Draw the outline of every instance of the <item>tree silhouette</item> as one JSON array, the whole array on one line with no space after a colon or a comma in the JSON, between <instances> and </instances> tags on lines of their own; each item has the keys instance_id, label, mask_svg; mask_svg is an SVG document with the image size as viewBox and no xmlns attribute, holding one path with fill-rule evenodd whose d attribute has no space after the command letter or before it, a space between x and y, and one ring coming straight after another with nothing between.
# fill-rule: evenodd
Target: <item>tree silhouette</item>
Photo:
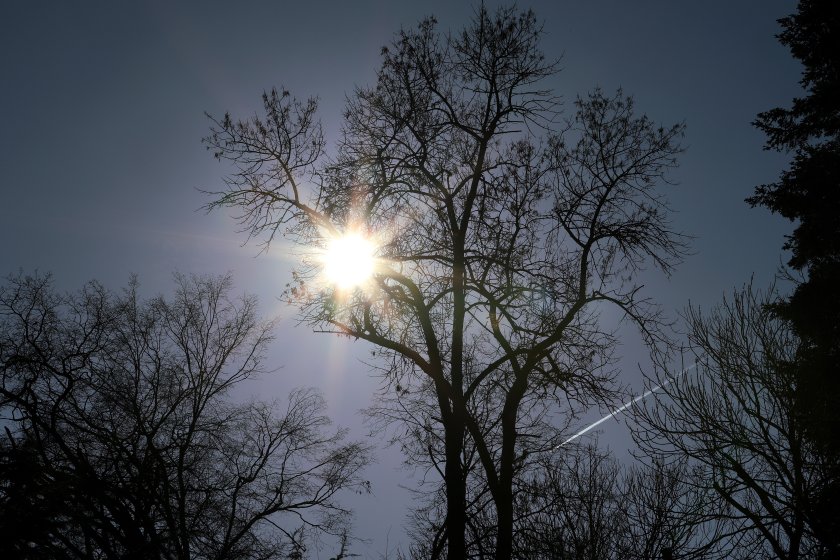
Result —
<instances>
[{"instance_id":1,"label":"tree silhouette","mask_svg":"<svg viewBox=\"0 0 840 560\"><path fill-rule=\"evenodd\" d=\"M836 413L840 396L840 278L840 153L840 9L836 2L820 0L801 0L796 13L779 21L783 29L778 38L804 66L801 84L807 94L793 100L791 108L776 108L759 114L755 125L767 134L766 148L794 152L793 162L776 183L757 187L755 195L747 200L753 205L762 205L797 224L784 247L792 252L789 266L806 274L806 280L799 282L789 300L777 306L777 310L792 322L803 342L799 353L798 410L812 439L820 444L828 462L840 465L840 417ZM814 504L822 521L820 531L825 542L831 541L836 554L840 554L840 467L823 494Z\"/></svg>"},{"instance_id":2,"label":"tree silhouette","mask_svg":"<svg viewBox=\"0 0 840 560\"><path fill-rule=\"evenodd\" d=\"M669 461L655 460L626 467L607 452L598 449L597 442L569 448L562 456L554 457L533 474L518 496L525 511L517 528L517 558L595 560L645 560L657 558L666 550L676 553L678 558L699 560L751 558L732 544L722 501L707 489L694 485L691 481L691 471L685 460Z\"/></svg>"},{"instance_id":3,"label":"tree silhouette","mask_svg":"<svg viewBox=\"0 0 840 560\"><path fill-rule=\"evenodd\" d=\"M816 529L821 521L811 507L836 467L821 460L818 450L808 438L797 408L798 376L796 359L801 342L788 323L770 309L776 294L755 292L749 285L706 315L692 308L687 316L690 337L698 365L696 373L673 382L667 377L660 379L662 388L653 394L654 402L638 409L636 438L643 450L656 455L687 460L692 467L691 484L719 494L725 505L719 516L735 521L733 532L740 535L739 550L749 558L818 558L827 551Z\"/></svg>"},{"instance_id":4,"label":"tree silhouette","mask_svg":"<svg viewBox=\"0 0 840 560\"><path fill-rule=\"evenodd\" d=\"M599 322L599 312L610 304L640 327L651 345L660 338L658 310L641 294L635 273L649 261L667 272L680 257L683 239L669 228L666 203L657 189L676 162L683 126L661 127L635 114L631 98L598 90L576 100L574 114L563 119L556 96L540 84L557 70L539 51L541 28L532 12L503 8L491 14L482 6L462 32L441 35L433 18L400 32L390 47L384 48L376 85L356 90L347 103L342 139L335 154L328 159L314 100L299 103L283 90L263 95L265 115L248 120L214 119L206 147L234 166L225 190L216 193L209 207L233 207L246 231L267 243L285 233L314 252L340 233L356 231L378 240L378 263L371 284L348 293L318 282L318 259L312 256L297 274L288 296L300 306L303 319L317 328L372 343L387 385L378 414L403 421L402 443L430 469L437 469L445 483L446 509L438 554L460 559L475 554L466 538L471 510L479 501L493 508L495 540L487 554L510 559L513 545L515 479L536 457L561 441L547 413L566 402L589 403L610 398L614 334Z\"/></svg>"},{"instance_id":5,"label":"tree silhouette","mask_svg":"<svg viewBox=\"0 0 840 560\"><path fill-rule=\"evenodd\" d=\"M514 558L532 560L646 560L657 558L667 550L686 560L753 558L749 551L742 549L728 517L726 504L713 490L696 485L693 480L694 475L685 458L667 461L659 458L626 466L609 452L599 448L597 441L585 444L569 443L558 453L547 456L516 481L515 494ZM440 492L415 512L410 532L412 538L411 557L419 560L432 557L441 546L440 527L445 514L445 496ZM492 557L495 517L486 507L468 517L468 541L473 543L474 557Z\"/></svg>"},{"instance_id":6,"label":"tree silhouette","mask_svg":"<svg viewBox=\"0 0 840 560\"><path fill-rule=\"evenodd\" d=\"M140 301L134 283L119 296L92 282L77 294L61 295L52 290L49 277L10 277L0 291L0 409L7 434L0 451L0 545L4 557L99 558L281 558L305 545L306 531L343 532L348 514L335 500L341 490L361 487L357 472L366 462L366 449L356 443L342 443L343 432L330 430L321 396L310 390L293 391L286 402L235 404L226 397L232 387L260 372L271 325L257 321L254 299L229 300L230 278L178 278L175 297Z\"/></svg>"}]
</instances>

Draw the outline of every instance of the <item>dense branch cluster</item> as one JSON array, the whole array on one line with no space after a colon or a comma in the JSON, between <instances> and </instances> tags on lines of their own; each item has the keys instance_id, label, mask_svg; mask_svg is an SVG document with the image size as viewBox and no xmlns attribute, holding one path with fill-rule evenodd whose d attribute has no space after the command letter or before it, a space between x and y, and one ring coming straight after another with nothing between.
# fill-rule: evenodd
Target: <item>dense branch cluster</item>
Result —
<instances>
[{"instance_id":1,"label":"dense branch cluster","mask_svg":"<svg viewBox=\"0 0 840 560\"><path fill-rule=\"evenodd\" d=\"M739 549L749 557L786 558L823 558L826 543L818 538L815 530L822 520L814 508L834 466L821 458L817 448L806 436L806 429L797 411L796 398L799 383L796 372L796 357L801 341L789 324L775 315L772 306L776 296L773 292L759 293L748 286L707 315L691 308L687 318L698 367L695 374L676 383L662 382L663 388L654 394L654 401L638 410L636 437L642 448L652 455L688 460L696 467L692 484L713 491L724 501L720 511L711 513L734 523L732 530L740 536Z\"/></svg>"},{"instance_id":2,"label":"dense branch cluster","mask_svg":"<svg viewBox=\"0 0 840 560\"><path fill-rule=\"evenodd\" d=\"M348 514L335 500L341 489L362 487L357 473L366 462L366 448L354 443L344 443L342 431L331 431L321 396L310 390L295 390L286 402L237 404L228 398L231 388L261 371L264 347L270 341L270 325L257 321L255 299L229 300L230 278L178 278L175 298L141 301L135 283L118 296L93 283L77 294L57 295L47 277L13 277L0 290L0 408L6 435L0 447L0 520L2 552L10 557L77 558L282 558L306 545L306 531L342 532Z\"/></svg>"},{"instance_id":3,"label":"dense branch cluster","mask_svg":"<svg viewBox=\"0 0 840 560\"><path fill-rule=\"evenodd\" d=\"M269 242L282 226L304 245L319 245L336 232L361 229L382 240L374 286L349 295L312 287L313 275L301 270L292 296L312 325L372 343L386 362L379 362L393 389L382 406L392 411L384 417L405 416L406 436L416 436L414 457L439 470L446 484L447 513L441 525L451 557L465 557L464 528L471 507L491 507L497 520L497 557L509 558L514 518L512 489L527 455L551 448L561 435L547 418L562 402L595 402L610 398L614 336L598 319L604 305L615 305L656 344L661 322L655 307L641 294L634 273L650 262L668 272L684 250L682 237L670 229L665 201L659 191L679 153L683 126L661 127L635 113L631 98L598 90L576 100L574 114L564 118L554 95L540 84L557 69L538 49L541 30L533 13L503 8L491 14L482 7L464 32L440 35L434 19L423 20L415 30L400 32L391 47L384 49L376 85L358 89L347 102L342 139L334 157L313 163L324 148L320 129L313 119L314 101L302 103L275 91L264 97L266 116L238 122L227 116L215 122L207 143L218 158L233 161L236 169L210 206L234 206L246 231Z\"/></svg>"}]
</instances>

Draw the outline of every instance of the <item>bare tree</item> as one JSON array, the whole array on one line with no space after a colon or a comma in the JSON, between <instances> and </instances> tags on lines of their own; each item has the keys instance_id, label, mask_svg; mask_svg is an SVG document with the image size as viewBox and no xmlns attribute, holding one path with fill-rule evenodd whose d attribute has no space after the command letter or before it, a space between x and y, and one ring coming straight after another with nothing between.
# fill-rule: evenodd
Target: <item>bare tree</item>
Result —
<instances>
[{"instance_id":1,"label":"bare tree","mask_svg":"<svg viewBox=\"0 0 840 560\"><path fill-rule=\"evenodd\" d=\"M625 519L620 510L622 486L621 469L618 463L605 452L597 450L595 446L588 445L580 448L565 449L563 454L544 464L544 469L533 474L525 491L519 494L522 513L518 527L517 558L603 560L617 557L622 543L621 537L626 527Z\"/></svg>"},{"instance_id":2,"label":"bare tree","mask_svg":"<svg viewBox=\"0 0 840 560\"><path fill-rule=\"evenodd\" d=\"M378 240L378 265L368 286L347 292L317 283L318 260L313 258L298 273L289 297L300 305L304 319L321 330L352 336L374 345L390 389L392 412L408 411L405 436L432 442L433 461L445 482L446 506L445 549L450 558L468 558L467 536L470 478L479 476L494 509L497 559L512 557L514 485L525 456L553 447L559 436L544 419L554 403L603 401L611 395L613 331L599 322L599 312L610 304L641 327L650 344L658 337L659 315L633 278L648 261L668 272L682 253L682 238L669 228L666 203L656 189L676 162L683 126L661 127L635 114L631 98L596 91L575 101L575 113L564 121L553 93L539 84L557 69L539 50L541 28L532 12L503 8L492 14L481 6L470 24L461 33L439 34L434 19L423 20L415 30L400 31L392 46L384 49L376 86L358 89L348 101L342 140L334 157L327 158L314 100L300 103L283 91L264 94L265 116L242 121L216 118L205 143L219 159L232 162L234 171L209 207L234 207L246 232L270 244L277 234L287 234L314 250L351 230Z\"/></svg>"},{"instance_id":3,"label":"bare tree","mask_svg":"<svg viewBox=\"0 0 840 560\"><path fill-rule=\"evenodd\" d=\"M514 558L526 560L645 560L659 558L668 550L676 558L698 560L753 558L729 519L725 502L713 491L693 482L694 473L685 460L668 464L661 460L650 460L624 465L611 452L600 449L596 441L584 445L572 444L564 447L563 452L545 457L516 481L514 511ZM412 528L412 557L418 560L433 557L441 545L441 536L445 530L445 494L438 492L427 500L415 513ZM493 508L470 503L467 537L468 546L476 558L492 558L495 552L493 535L496 522Z\"/></svg>"},{"instance_id":4,"label":"bare tree","mask_svg":"<svg viewBox=\"0 0 840 560\"><path fill-rule=\"evenodd\" d=\"M697 365L697 374L665 384L651 405L639 410L640 427L635 436L645 449L675 457L687 458L695 467L695 483L717 493L726 505L725 515L732 518L742 538L742 549L750 550L753 558L791 559L820 557L821 547L814 535L810 503L828 481L831 468L806 439L804 427L794 407L797 388L796 359L799 340L787 322L779 318L770 308L775 299L773 291L760 293L747 286L707 315L692 307L686 316Z\"/></svg>"},{"instance_id":5,"label":"bare tree","mask_svg":"<svg viewBox=\"0 0 840 560\"><path fill-rule=\"evenodd\" d=\"M599 449L596 441L585 445L571 446L543 463L542 468L534 471L517 490L516 558L531 559L643 560L659 558L666 549L681 559L707 560L729 558L750 558L738 552L738 543L731 538L728 521L720 515L720 504L711 493L692 485L690 472L684 462L668 464L661 461L653 461L625 466L610 453Z\"/></svg>"},{"instance_id":6,"label":"bare tree","mask_svg":"<svg viewBox=\"0 0 840 560\"><path fill-rule=\"evenodd\" d=\"M342 490L363 487L357 473L367 460L364 446L343 442L343 432L330 429L322 398L312 390L295 390L285 402L236 404L226 397L232 387L260 372L271 325L257 320L254 298L229 299L230 278L177 277L177 291L172 299L139 300L135 283L118 296L92 282L77 294L59 295L51 287L49 277L11 277L0 290L0 403L7 438L3 443L0 509L24 514L21 519L1 515L4 551L16 557L29 554L33 547L47 558L281 558L306 546L306 532L322 531L340 535L347 527L348 512L335 501ZM38 531L20 530L25 523L38 523Z\"/></svg>"},{"instance_id":7,"label":"bare tree","mask_svg":"<svg viewBox=\"0 0 840 560\"><path fill-rule=\"evenodd\" d=\"M623 478L619 504L625 522L618 558L633 560L663 557L667 550L674 558L699 560L752 558L751 551L744 547L739 535L731 520L727 504L714 491L695 483L696 470L685 458L668 461L661 458L646 458L645 463L637 464L627 470Z\"/></svg>"}]
</instances>

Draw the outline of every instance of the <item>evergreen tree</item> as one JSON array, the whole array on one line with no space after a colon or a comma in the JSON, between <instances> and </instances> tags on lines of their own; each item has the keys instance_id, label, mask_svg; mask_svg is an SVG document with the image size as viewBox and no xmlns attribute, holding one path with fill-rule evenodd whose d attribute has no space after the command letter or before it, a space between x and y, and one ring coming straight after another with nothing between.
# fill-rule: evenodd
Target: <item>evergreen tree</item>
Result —
<instances>
[{"instance_id":1,"label":"evergreen tree","mask_svg":"<svg viewBox=\"0 0 840 560\"><path fill-rule=\"evenodd\" d=\"M794 99L791 108L778 108L759 114L755 124L768 135L766 148L793 152L793 160L776 183L757 187L755 195L747 200L750 204L763 206L797 223L784 247L791 251L790 267L803 273L803 278L789 299L777 305L780 315L790 320L804 343L798 357L798 408L811 438L823 448L826 462L835 465L833 481L829 482L813 513L820 520L825 537L840 547L840 416L836 412L840 403L840 293L840 157L840 4L830 0L801 0L796 13L779 21L783 29L778 38L804 66L801 83L806 95Z\"/></svg>"}]
</instances>

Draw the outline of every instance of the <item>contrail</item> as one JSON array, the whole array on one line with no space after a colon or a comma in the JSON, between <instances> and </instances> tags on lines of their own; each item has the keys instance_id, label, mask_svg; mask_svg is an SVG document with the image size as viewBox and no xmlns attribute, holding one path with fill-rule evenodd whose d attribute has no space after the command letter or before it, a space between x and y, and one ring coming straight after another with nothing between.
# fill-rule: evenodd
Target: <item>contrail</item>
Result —
<instances>
[{"instance_id":1,"label":"contrail","mask_svg":"<svg viewBox=\"0 0 840 560\"><path fill-rule=\"evenodd\" d=\"M676 375L669 378L661 384L654 387L640 395L634 398L612 412L581 430L553 448L552 452L585 434L599 425L616 416L653 393L665 387L683 376L698 365L698 361L695 361L692 365L687 367Z\"/></svg>"}]
</instances>

